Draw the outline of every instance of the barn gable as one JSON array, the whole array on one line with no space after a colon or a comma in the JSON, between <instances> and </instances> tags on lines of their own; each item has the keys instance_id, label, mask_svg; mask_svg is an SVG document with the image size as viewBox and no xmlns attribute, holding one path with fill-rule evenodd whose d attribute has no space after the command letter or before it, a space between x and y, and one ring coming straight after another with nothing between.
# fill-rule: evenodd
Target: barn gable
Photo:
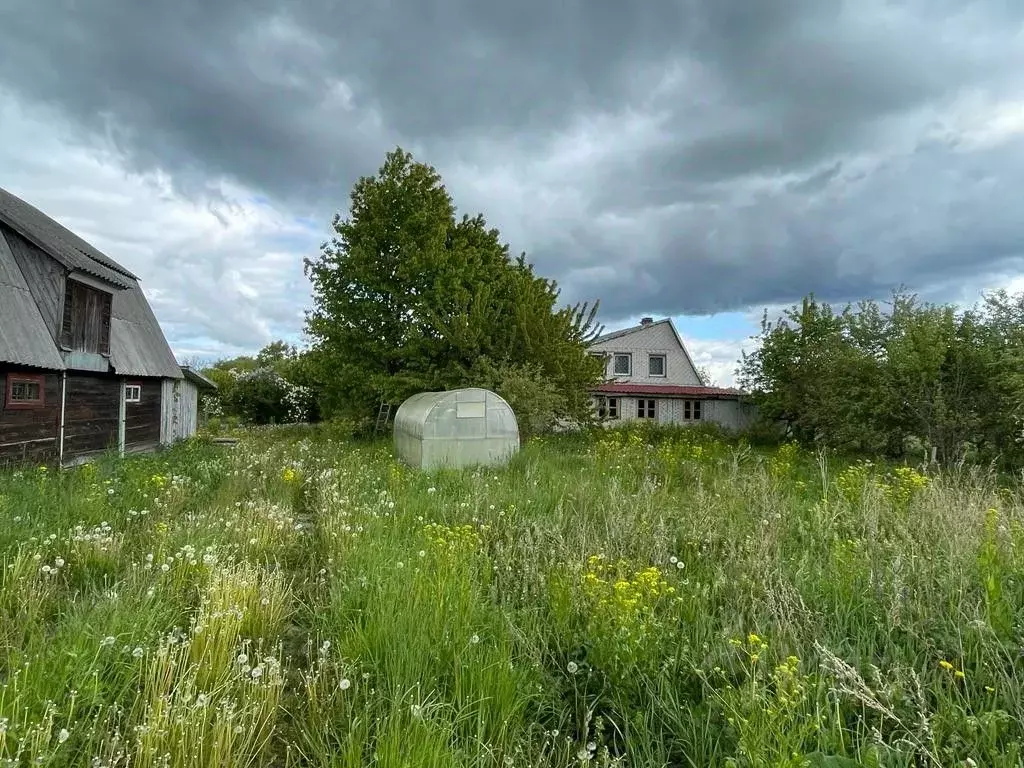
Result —
<instances>
[{"instance_id":1,"label":"barn gable","mask_svg":"<svg viewBox=\"0 0 1024 768\"><path fill-rule=\"evenodd\" d=\"M16 330L0 331L0 360L43 368L82 370L128 376L181 379L183 375L134 274L29 204L0 187L0 318L0 326L16 325ZM77 316L80 311L89 319L89 333L76 336L72 327L72 308Z\"/></svg>"}]
</instances>

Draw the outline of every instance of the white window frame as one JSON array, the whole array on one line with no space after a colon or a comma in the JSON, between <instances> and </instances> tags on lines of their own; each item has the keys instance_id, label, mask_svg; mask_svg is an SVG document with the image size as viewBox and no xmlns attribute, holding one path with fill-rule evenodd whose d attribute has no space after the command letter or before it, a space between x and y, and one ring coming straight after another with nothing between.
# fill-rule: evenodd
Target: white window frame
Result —
<instances>
[{"instance_id":1,"label":"white window frame","mask_svg":"<svg viewBox=\"0 0 1024 768\"><path fill-rule=\"evenodd\" d=\"M650 354L648 360L648 376L652 378L667 378L667 356L664 354ZM662 373L656 374L651 372L651 362L655 359L660 359L662 362Z\"/></svg>"},{"instance_id":2,"label":"white window frame","mask_svg":"<svg viewBox=\"0 0 1024 768\"><path fill-rule=\"evenodd\" d=\"M642 419L657 420L658 416L658 399L645 397L637 399L637 418ZM652 407L648 407L649 403Z\"/></svg>"},{"instance_id":3,"label":"white window frame","mask_svg":"<svg viewBox=\"0 0 1024 768\"><path fill-rule=\"evenodd\" d=\"M141 384L135 383L131 384L127 383L124 385L125 403L141 403L141 392L142 388Z\"/></svg>"},{"instance_id":4,"label":"white window frame","mask_svg":"<svg viewBox=\"0 0 1024 768\"><path fill-rule=\"evenodd\" d=\"M701 421L703 416L703 408L701 400L683 400L683 421Z\"/></svg>"},{"instance_id":5,"label":"white window frame","mask_svg":"<svg viewBox=\"0 0 1024 768\"><path fill-rule=\"evenodd\" d=\"M614 353L612 356L612 376L624 376L628 377L632 375L632 353ZM620 372L616 370L616 363L619 358L626 358L628 366L628 370L625 372Z\"/></svg>"}]
</instances>

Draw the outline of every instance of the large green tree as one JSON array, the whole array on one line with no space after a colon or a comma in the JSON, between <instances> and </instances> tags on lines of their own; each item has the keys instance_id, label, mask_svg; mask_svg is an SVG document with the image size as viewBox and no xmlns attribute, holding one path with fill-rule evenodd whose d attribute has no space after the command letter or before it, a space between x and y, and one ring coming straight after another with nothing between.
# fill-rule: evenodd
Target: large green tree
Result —
<instances>
[{"instance_id":1,"label":"large green tree","mask_svg":"<svg viewBox=\"0 0 1024 768\"><path fill-rule=\"evenodd\" d=\"M320 369L325 411L367 418L381 401L397 403L415 392L482 384L503 391L503 378L515 383L507 388L520 393L529 381L558 396L520 395L521 402L550 403L547 421L560 417L584 419L588 412L587 389L599 380L602 366L586 354L586 344L595 334L596 305L561 306L557 283L536 275L524 256L512 258L497 229L488 227L482 215L457 217L455 206L437 171L400 148L390 152L376 175L361 177L353 187L348 218L333 217L334 237L322 245L319 257L306 260L306 272L312 283L314 308L307 314L307 333L314 341L314 356Z\"/></svg>"}]
</instances>

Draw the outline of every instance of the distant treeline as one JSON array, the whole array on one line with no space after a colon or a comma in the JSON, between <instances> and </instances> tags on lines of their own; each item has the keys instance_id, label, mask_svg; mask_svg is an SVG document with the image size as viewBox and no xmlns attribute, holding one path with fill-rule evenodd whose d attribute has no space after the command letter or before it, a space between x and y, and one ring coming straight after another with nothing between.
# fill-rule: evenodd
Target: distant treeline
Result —
<instances>
[{"instance_id":1,"label":"distant treeline","mask_svg":"<svg viewBox=\"0 0 1024 768\"><path fill-rule=\"evenodd\" d=\"M765 312L757 351L742 358L739 384L750 392L765 420L783 424L788 436L807 446L820 446L848 452L906 458L935 456L941 463L959 460L997 461L1004 466L1024 466L1024 294L1010 295L1002 290L985 296L980 304L967 309L921 302L916 296L899 291L885 304L867 300L838 310L809 296L772 323Z\"/></svg>"}]
</instances>

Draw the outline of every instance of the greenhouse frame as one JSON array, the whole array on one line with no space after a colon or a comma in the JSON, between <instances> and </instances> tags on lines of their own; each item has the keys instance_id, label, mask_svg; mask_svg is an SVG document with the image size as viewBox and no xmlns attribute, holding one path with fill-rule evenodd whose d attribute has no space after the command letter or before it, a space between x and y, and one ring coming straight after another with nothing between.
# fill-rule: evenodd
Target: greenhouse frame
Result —
<instances>
[{"instance_id":1,"label":"greenhouse frame","mask_svg":"<svg viewBox=\"0 0 1024 768\"><path fill-rule=\"evenodd\" d=\"M403 402L396 413L394 424L394 444L397 458L408 465L426 470L484 465L492 466L505 464L519 449L520 439L518 424L513 410L505 400L492 391L480 388L468 388L437 392L425 392L414 395Z\"/></svg>"}]
</instances>

